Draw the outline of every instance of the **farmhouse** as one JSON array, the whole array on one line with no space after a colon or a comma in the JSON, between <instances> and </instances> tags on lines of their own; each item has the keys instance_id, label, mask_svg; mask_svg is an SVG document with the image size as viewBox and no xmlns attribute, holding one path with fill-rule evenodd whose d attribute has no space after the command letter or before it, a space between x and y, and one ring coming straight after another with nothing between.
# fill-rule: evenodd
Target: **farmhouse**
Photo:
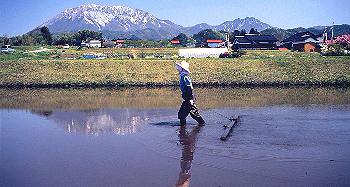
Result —
<instances>
[{"instance_id":1,"label":"farmhouse","mask_svg":"<svg viewBox=\"0 0 350 187\"><path fill-rule=\"evenodd\" d=\"M180 46L180 40L172 40L170 41L172 45L173 46Z\"/></svg>"},{"instance_id":2,"label":"farmhouse","mask_svg":"<svg viewBox=\"0 0 350 187\"><path fill-rule=\"evenodd\" d=\"M322 35L315 35L312 33L308 31L305 32L297 33L286 39L282 41L283 46L289 49L292 49L296 51L311 52L320 52L321 44L323 39Z\"/></svg>"},{"instance_id":3,"label":"farmhouse","mask_svg":"<svg viewBox=\"0 0 350 187\"><path fill-rule=\"evenodd\" d=\"M251 34L247 34L243 36L236 36L233 43L233 48L236 49L275 49L277 40L274 36L268 35L261 35Z\"/></svg>"},{"instance_id":4,"label":"farmhouse","mask_svg":"<svg viewBox=\"0 0 350 187\"><path fill-rule=\"evenodd\" d=\"M206 40L206 42L208 46L208 47L213 48L217 48L223 46L224 46L224 44L222 40Z\"/></svg>"},{"instance_id":5,"label":"farmhouse","mask_svg":"<svg viewBox=\"0 0 350 187\"><path fill-rule=\"evenodd\" d=\"M125 40L123 39L114 39L111 41L115 42L115 47L120 48L124 46L124 44Z\"/></svg>"},{"instance_id":6,"label":"farmhouse","mask_svg":"<svg viewBox=\"0 0 350 187\"><path fill-rule=\"evenodd\" d=\"M229 51L228 50L227 48L190 48L188 49L179 49L178 55L182 57L189 58L201 58L214 57L218 58L220 54L222 54Z\"/></svg>"},{"instance_id":7,"label":"farmhouse","mask_svg":"<svg viewBox=\"0 0 350 187\"><path fill-rule=\"evenodd\" d=\"M102 46L105 48L114 48L116 46L116 42L114 41L106 41L102 43Z\"/></svg>"},{"instance_id":8,"label":"farmhouse","mask_svg":"<svg viewBox=\"0 0 350 187\"><path fill-rule=\"evenodd\" d=\"M90 40L87 44L87 46L92 47L101 47L101 41L97 40Z\"/></svg>"}]
</instances>

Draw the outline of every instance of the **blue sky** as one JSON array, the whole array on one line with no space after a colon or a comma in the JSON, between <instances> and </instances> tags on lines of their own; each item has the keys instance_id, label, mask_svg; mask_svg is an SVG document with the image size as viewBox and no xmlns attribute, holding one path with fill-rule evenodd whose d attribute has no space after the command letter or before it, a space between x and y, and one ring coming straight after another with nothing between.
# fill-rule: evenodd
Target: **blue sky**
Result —
<instances>
[{"instance_id":1,"label":"blue sky","mask_svg":"<svg viewBox=\"0 0 350 187\"><path fill-rule=\"evenodd\" d=\"M237 18L254 17L273 26L285 29L299 27L309 27L321 25L331 25L333 21L336 24L350 24L350 0L316 0L312 1L302 0L281 1L275 0L251 0L247 1L241 0L159 0L112 0L97 0L93 1L79 0L59 0L61 1L51 0L40 1L34 0L2 0L0 7L0 36L8 35L13 36L21 35L33 29L68 8L71 8L86 4L112 5L116 6L120 5L143 10L149 12L160 19L169 20L177 24L184 26L192 26L199 23L207 23L211 25L218 25L225 21L231 21Z\"/></svg>"}]
</instances>

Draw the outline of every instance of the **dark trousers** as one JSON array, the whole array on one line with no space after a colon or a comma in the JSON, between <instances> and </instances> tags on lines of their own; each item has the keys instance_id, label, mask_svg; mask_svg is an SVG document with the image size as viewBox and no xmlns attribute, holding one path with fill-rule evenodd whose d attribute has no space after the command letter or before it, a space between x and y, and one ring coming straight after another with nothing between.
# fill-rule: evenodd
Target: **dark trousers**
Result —
<instances>
[{"instance_id":1,"label":"dark trousers","mask_svg":"<svg viewBox=\"0 0 350 187\"><path fill-rule=\"evenodd\" d=\"M200 124L204 124L205 122L201 116L200 115L198 109L195 104L195 102L192 106L189 100L184 100L182 104L178 113L178 117L180 120L181 125L185 125L186 123L186 117L190 114L192 118L198 122Z\"/></svg>"}]
</instances>

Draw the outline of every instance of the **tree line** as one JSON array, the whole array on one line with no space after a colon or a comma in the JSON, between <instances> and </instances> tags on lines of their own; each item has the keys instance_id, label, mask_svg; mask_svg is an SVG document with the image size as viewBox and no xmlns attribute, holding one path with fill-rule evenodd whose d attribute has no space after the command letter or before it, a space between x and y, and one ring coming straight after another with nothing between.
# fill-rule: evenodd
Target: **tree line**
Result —
<instances>
[{"instance_id":1,"label":"tree line","mask_svg":"<svg viewBox=\"0 0 350 187\"><path fill-rule=\"evenodd\" d=\"M58 37L53 37L52 34L49 29L45 26L44 27L36 29L26 34L21 35L9 38L6 36L0 38L0 44L4 45L21 46L27 46L50 45L63 45L65 44L74 45L79 43L79 46L82 41L88 41L93 39L96 40L101 40L101 42L103 38L101 32L97 32L89 30L77 31L79 32L73 33L66 33L62 34Z\"/></svg>"},{"instance_id":2,"label":"tree line","mask_svg":"<svg viewBox=\"0 0 350 187\"><path fill-rule=\"evenodd\" d=\"M46 26L36 29L26 34L21 35L9 38L6 36L0 38L0 45L25 46L52 45L62 45L66 44L73 45L80 45L81 41L98 40L103 41L102 32L98 32L90 30L85 30L74 33L64 33L56 37L54 37L48 28ZM233 42L235 36L238 36L247 34L246 30L235 30L234 32L216 31L211 29L207 29L202 31L192 36L188 36L182 33L171 39L174 40L179 40L181 46L196 45L202 46L206 44L206 40L225 40L228 35L230 42ZM168 39L164 39L159 41L141 40L134 40L125 40L125 44L130 46L139 47L170 47L171 45ZM249 34L260 34L257 30L251 27Z\"/></svg>"}]
</instances>

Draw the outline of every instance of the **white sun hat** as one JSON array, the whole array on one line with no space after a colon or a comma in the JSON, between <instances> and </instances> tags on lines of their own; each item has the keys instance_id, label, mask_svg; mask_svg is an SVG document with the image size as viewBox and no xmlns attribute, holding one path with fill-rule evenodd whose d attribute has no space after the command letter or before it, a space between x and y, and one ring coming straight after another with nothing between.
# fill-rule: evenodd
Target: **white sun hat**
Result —
<instances>
[{"instance_id":1,"label":"white sun hat","mask_svg":"<svg viewBox=\"0 0 350 187\"><path fill-rule=\"evenodd\" d=\"M189 73L191 73L189 70L189 63L185 61L182 61L181 64L174 61L174 63L178 66L179 66Z\"/></svg>"}]
</instances>

